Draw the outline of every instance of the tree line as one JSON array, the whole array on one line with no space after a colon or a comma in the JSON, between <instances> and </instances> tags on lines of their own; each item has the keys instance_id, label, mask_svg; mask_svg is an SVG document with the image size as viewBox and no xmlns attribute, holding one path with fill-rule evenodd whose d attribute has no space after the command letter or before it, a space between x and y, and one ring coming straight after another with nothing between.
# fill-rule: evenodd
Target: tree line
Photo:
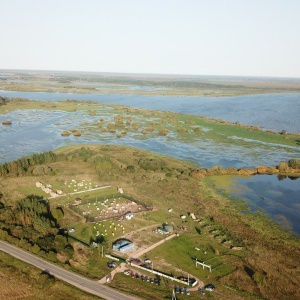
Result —
<instances>
[{"instance_id":1,"label":"tree line","mask_svg":"<svg viewBox=\"0 0 300 300\"><path fill-rule=\"evenodd\" d=\"M40 165L46 163L55 162L62 157L50 151L42 153L38 154L33 154L31 155L26 157L22 157L16 160L2 164L0 164L0 176L10 175L13 176L20 176L26 174L30 171L30 168L36 165Z\"/></svg>"}]
</instances>

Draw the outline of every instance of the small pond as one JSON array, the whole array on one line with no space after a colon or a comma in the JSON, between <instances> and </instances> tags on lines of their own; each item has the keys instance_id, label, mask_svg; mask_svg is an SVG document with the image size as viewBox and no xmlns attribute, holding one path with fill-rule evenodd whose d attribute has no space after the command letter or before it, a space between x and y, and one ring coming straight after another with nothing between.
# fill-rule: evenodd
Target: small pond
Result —
<instances>
[{"instance_id":1,"label":"small pond","mask_svg":"<svg viewBox=\"0 0 300 300\"><path fill-rule=\"evenodd\" d=\"M300 224L299 220L300 212L300 178L274 175L255 175L257 176L245 177L234 177L233 181L222 190L230 193L232 199L245 199L248 206L252 212L261 210L277 223L280 224L283 228L300 236Z\"/></svg>"}]
</instances>

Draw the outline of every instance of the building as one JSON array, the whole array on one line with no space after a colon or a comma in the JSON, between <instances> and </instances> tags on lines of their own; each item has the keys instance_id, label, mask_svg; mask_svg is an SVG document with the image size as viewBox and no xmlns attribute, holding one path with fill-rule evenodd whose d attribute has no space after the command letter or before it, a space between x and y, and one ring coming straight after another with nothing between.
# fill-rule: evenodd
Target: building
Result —
<instances>
[{"instance_id":1,"label":"building","mask_svg":"<svg viewBox=\"0 0 300 300\"><path fill-rule=\"evenodd\" d=\"M132 212L127 213L125 214L125 218L128 220L131 220L134 215Z\"/></svg>"},{"instance_id":2,"label":"building","mask_svg":"<svg viewBox=\"0 0 300 300\"><path fill-rule=\"evenodd\" d=\"M121 240L120 240L113 244L113 250L118 251L124 253L129 251L133 249L134 249L135 246L134 243L128 240L123 240L125 239Z\"/></svg>"},{"instance_id":3,"label":"building","mask_svg":"<svg viewBox=\"0 0 300 300\"><path fill-rule=\"evenodd\" d=\"M162 227L158 227L156 231L161 234L169 234L169 232L165 229Z\"/></svg>"},{"instance_id":4,"label":"building","mask_svg":"<svg viewBox=\"0 0 300 300\"><path fill-rule=\"evenodd\" d=\"M119 241L114 244L113 245L113 250L115 250L119 251L120 248L128 244L130 242L126 240L121 240Z\"/></svg>"},{"instance_id":5,"label":"building","mask_svg":"<svg viewBox=\"0 0 300 300\"><path fill-rule=\"evenodd\" d=\"M174 230L173 226L166 224L162 227L167 231L168 231L168 233L174 232L172 231Z\"/></svg>"}]
</instances>

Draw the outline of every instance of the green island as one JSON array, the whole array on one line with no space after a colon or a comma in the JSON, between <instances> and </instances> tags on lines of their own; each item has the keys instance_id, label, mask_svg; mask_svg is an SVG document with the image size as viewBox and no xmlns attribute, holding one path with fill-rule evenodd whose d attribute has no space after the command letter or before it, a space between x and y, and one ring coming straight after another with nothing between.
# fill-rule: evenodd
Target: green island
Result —
<instances>
[{"instance_id":1,"label":"green island","mask_svg":"<svg viewBox=\"0 0 300 300\"><path fill-rule=\"evenodd\" d=\"M62 130L59 124L54 124L58 134L67 140L78 136L97 137L102 144L69 145L55 150L23 157L0 165L0 239L27 250L62 267L108 285L120 291L146 299L171 299L174 287L185 288L185 293L178 295L180 299L300 299L299 253L300 243L298 237L282 229L261 212L246 212L244 201L232 201L229 196L218 194L216 184L227 185L231 175L247 176L258 174L273 174L296 177L300 175L300 160L279 161L277 165L240 169L235 167L223 168L217 165L211 168L205 168L188 161L184 161L131 147L105 144L106 139L118 141L129 135L138 140L144 141L158 136L192 145L197 138L211 140L223 151L228 146L242 146L246 149L265 147L272 149L279 145L287 151L299 148L299 134L265 131L258 127L197 116L139 109L118 105L106 105L88 101L35 101L0 97L0 114L21 110L65 111L71 114L80 111L86 116L97 116L97 121L84 120L77 126ZM47 299L99 299L64 283L50 275L0 252L0 276L3 286L0 295L3 299L41 299L40 290L47 288L48 294ZM70 82L77 81L81 78L52 77L48 75L43 82L39 73L28 87L27 74L20 74L19 83L7 79L1 89L11 90L92 92L91 84L87 89L70 86ZM119 85L118 93L126 93L123 84L161 87L158 82L139 78L95 78L91 75L88 82L112 85L102 93L108 93ZM190 83L188 88L175 80L165 92L170 95L204 95L208 87L217 88L209 83L201 89L199 83ZM272 87L240 87L222 84L222 95L277 92L276 84ZM126 241L129 251L114 249L120 241ZM210 292L203 289L206 284L214 284L215 290ZM11 120L5 119L0 126L12 126ZM162 94L161 90L150 90L146 94ZM297 92L299 87L287 85L288 90ZM102 282L110 274L110 280ZM206 293L201 296L199 288ZM281 85L280 92L286 92Z\"/></svg>"}]
</instances>

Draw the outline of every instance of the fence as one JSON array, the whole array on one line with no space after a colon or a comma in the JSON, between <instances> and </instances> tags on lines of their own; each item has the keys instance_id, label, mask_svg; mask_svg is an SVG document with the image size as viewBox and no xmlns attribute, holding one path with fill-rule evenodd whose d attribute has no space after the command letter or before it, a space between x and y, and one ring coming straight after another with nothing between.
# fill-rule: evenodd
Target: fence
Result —
<instances>
[{"instance_id":1,"label":"fence","mask_svg":"<svg viewBox=\"0 0 300 300\"><path fill-rule=\"evenodd\" d=\"M110 216L103 217L99 217L88 214L86 214L85 210L81 209L80 206L83 205L90 203L95 203L99 201L104 201L107 199L112 199L122 197L126 199L134 202L141 206L146 210L153 210L153 207L142 202L130 196L122 194L118 192L118 193L94 198L81 200L81 203L78 205L74 205L70 204L69 207L71 209L85 218L87 222L98 222L98 221L110 219L117 218L124 216L124 213L116 213Z\"/></svg>"},{"instance_id":2,"label":"fence","mask_svg":"<svg viewBox=\"0 0 300 300\"><path fill-rule=\"evenodd\" d=\"M134 202L142 206L147 210L153 210L153 206L146 204L130 196L128 196L124 194L122 194L122 197L129 200Z\"/></svg>"}]
</instances>

